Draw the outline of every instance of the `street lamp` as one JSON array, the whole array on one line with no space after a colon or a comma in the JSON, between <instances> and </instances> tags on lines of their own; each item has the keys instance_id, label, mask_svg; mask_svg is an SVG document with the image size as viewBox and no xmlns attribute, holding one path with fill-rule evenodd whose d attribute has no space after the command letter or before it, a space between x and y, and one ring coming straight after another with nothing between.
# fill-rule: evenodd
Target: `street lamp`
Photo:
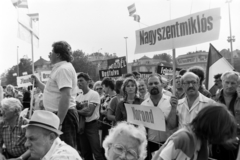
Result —
<instances>
[{"instance_id":1,"label":"street lamp","mask_svg":"<svg viewBox=\"0 0 240 160\"><path fill-rule=\"evenodd\" d=\"M235 36L232 36L231 25L231 21L230 6L230 2L231 4L232 0L227 0L226 3L228 3L229 17L229 21L230 35L227 40L230 44L231 54L231 63L234 68L233 50L233 47L232 42L235 42Z\"/></svg>"},{"instance_id":2,"label":"street lamp","mask_svg":"<svg viewBox=\"0 0 240 160\"><path fill-rule=\"evenodd\" d=\"M19 46L17 46L17 76L19 76L19 66L18 61L19 57L18 56L18 52Z\"/></svg>"},{"instance_id":3,"label":"street lamp","mask_svg":"<svg viewBox=\"0 0 240 160\"><path fill-rule=\"evenodd\" d=\"M126 46L126 60L128 64L128 57L127 44L127 38L129 37L123 37L125 38Z\"/></svg>"}]
</instances>

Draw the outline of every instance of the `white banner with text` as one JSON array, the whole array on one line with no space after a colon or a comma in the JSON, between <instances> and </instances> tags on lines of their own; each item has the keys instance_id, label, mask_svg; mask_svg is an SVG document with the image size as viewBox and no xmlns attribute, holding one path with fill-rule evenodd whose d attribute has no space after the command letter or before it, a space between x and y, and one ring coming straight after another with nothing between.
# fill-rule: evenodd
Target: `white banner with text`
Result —
<instances>
[{"instance_id":1,"label":"white banner with text","mask_svg":"<svg viewBox=\"0 0 240 160\"><path fill-rule=\"evenodd\" d=\"M179 48L198 44L215 40L219 39L220 25L220 8L214 8L216 9L211 9L189 15L162 23L141 29L136 31L136 43L135 54L140 53L160 51L165 50Z\"/></svg>"},{"instance_id":2,"label":"white banner with text","mask_svg":"<svg viewBox=\"0 0 240 160\"><path fill-rule=\"evenodd\" d=\"M17 83L18 87L27 87L32 85L31 80L31 76L33 75L27 75L25 76L17 77ZM39 78L39 74L33 74L38 78Z\"/></svg>"},{"instance_id":3,"label":"white banner with text","mask_svg":"<svg viewBox=\"0 0 240 160\"><path fill-rule=\"evenodd\" d=\"M148 128L155 130L164 131L166 131L165 118L163 113L161 109L157 107L146 106L140 105L129 104L125 104L125 106L127 113L127 122L138 125L142 124L143 125Z\"/></svg>"},{"instance_id":4,"label":"white banner with text","mask_svg":"<svg viewBox=\"0 0 240 160\"><path fill-rule=\"evenodd\" d=\"M50 76L51 71L41 71L41 81L43 82L47 82Z\"/></svg>"}]
</instances>

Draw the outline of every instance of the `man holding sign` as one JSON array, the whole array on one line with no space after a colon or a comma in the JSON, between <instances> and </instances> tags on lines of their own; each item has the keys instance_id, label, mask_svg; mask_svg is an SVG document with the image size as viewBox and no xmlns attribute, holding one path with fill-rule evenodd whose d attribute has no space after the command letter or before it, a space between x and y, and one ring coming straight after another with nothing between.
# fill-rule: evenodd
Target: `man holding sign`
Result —
<instances>
[{"instance_id":1,"label":"man holding sign","mask_svg":"<svg viewBox=\"0 0 240 160\"><path fill-rule=\"evenodd\" d=\"M162 88L162 80L160 75L158 74L154 74L150 75L147 81L148 89L150 96L150 97L145 100L141 105L148 106L152 106L157 107L161 109L164 115L166 124L166 132L149 129L148 130L148 158L151 159L151 153L159 149L159 145L156 143L164 143L170 135L171 133L169 130L173 129L177 127L177 118L176 107L178 103L178 101L176 97L171 97L164 94L163 95Z\"/></svg>"}]
</instances>

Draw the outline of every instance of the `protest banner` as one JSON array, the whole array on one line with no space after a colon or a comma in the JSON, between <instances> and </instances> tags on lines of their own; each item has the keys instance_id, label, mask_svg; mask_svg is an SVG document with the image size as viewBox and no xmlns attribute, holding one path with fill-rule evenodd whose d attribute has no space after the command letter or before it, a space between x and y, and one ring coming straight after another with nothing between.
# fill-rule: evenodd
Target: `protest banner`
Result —
<instances>
[{"instance_id":1,"label":"protest banner","mask_svg":"<svg viewBox=\"0 0 240 160\"><path fill-rule=\"evenodd\" d=\"M27 87L32 85L31 80L31 76L33 75L27 75L25 76L17 77L17 83L18 87ZM39 74L33 74L38 78L39 78Z\"/></svg>"},{"instance_id":2,"label":"protest banner","mask_svg":"<svg viewBox=\"0 0 240 160\"><path fill-rule=\"evenodd\" d=\"M121 68L116 68L118 69L111 69L103 70L99 70L99 74L101 80L102 79L105 77L121 77L122 75L122 73Z\"/></svg>"},{"instance_id":3,"label":"protest banner","mask_svg":"<svg viewBox=\"0 0 240 160\"><path fill-rule=\"evenodd\" d=\"M127 122L138 125L142 124L143 125L148 128L155 130L164 131L166 131L165 118L163 113L160 108L156 107L146 106L141 105L127 104L125 102L125 106L127 113Z\"/></svg>"},{"instance_id":4,"label":"protest banner","mask_svg":"<svg viewBox=\"0 0 240 160\"><path fill-rule=\"evenodd\" d=\"M107 65L108 67L106 68L111 69L121 69L121 73L124 74L128 73L127 72L127 66L126 57L124 56L125 57L121 57L110 59L107 60Z\"/></svg>"},{"instance_id":5,"label":"protest banner","mask_svg":"<svg viewBox=\"0 0 240 160\"><path fill-rule=\"evenodd\" d=\"M173 75L173 68L172 67L162 66L158 66L157 69L157 73L161 75ZM176 68L176 75L178 75L180 70L182 69L180 68Z\"/></svg>"},{"instance_id":6,"label":"protest banner","mask_svg":"<svg viewBox=\"0 0 240 160\"><path fill-rule=\"evenodd\" d=\"M43 82L47 82L50 76L51 71L42 71L41 74L41 81Z\"/></svg>"},{"instance_id":7,"label":"protest banner","mask_svg":"<svg viewBox=\"0 0 240 160\"><path fill-rule=\"evenodd\" d=\"M219 36L220 26L220 8L214 8L216 9L211 9L189 15L152 26L137 30L136 33L136 43L135 54L140 53L159 51L178 48L194 45L210 41L217 40Z\"/></svg>"},{"instance_id":8,"label":"protest banner","mask_svg":"<svg viewBox=\"0 0 240 160\"><path fill-rule=\"evenodd\" d=\"M144 79L149 77L150 74L151 76L152 72L139 72L140 74L140 78L143 78Z\"/></svg>"}]
</instances>

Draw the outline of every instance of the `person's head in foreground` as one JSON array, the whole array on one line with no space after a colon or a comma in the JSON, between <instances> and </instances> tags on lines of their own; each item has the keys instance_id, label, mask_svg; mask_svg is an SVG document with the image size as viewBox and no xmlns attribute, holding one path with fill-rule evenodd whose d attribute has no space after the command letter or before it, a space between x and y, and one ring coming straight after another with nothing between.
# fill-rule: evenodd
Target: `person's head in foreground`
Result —
<instances>
[{"instance_id":1,"label":"person's head in foreground","mask_svg":"<svg viewBox=\"0 0 240 160\"><path fill-rule=\"evenodd\" d=\"M191 123L191 126L193 131L199 139L204 140L208 140L209 143L215 144L219 144L223 143L227 140L233 138L236 134L237 125L234 117L227 109L227 107L221 104L212 104L201 110Z\"/></svg>"},{"instance_id":2,"label":"person's head in foreground","mask_svg":"<svg viewBox=\"0 0 240 160\"><path fill-rule=\"evenodd\" d=\"M58 136L62 134L62 132L58 130L60 122L58 116L53 113L48 111L39 110L35 111L31 118L31 119L27 125L22 126L22 128L26 128L26 132L25 136L27 139L24 146L28 147L31 153L31 157L36 158L43 158L48 152L51 148L55 140Z\"/></svg>"},{"instance_id":3,"label":"person's head in foreground","mask_svg":"<svg viewBox=\"0 0 240 160\"><path fill-rule=\"evenodd\" d=\"M187 126L179 130L169 137L169 138L161 148L154 156L153 160L161 160L174 159L178 160L185 159L195 159L208 160L208 144L223 144L227 142L227 140L235 138L236 134L237 125L236 124L235 119L231 113L227 109L227 107L221 104L214 103L202 109L197 115L191 123Z\"/></svg>"},{"instance_id":4,"label":"person's head in foreground","mask_svg":"<svg viewBox=\"0 0 240 160\"><path fill-rule=\"evenodd\" d=\"M105 151L105 155L107 159L108 160L119 160L117 159L126 160L139 160L139 159L143 160L146 156L147 153L146 149L147 145L146 132L144 127L142 126L135 127L135 126L126 122L120 122L122 123L118 123L115 127L110 130L109 134L106 138L103 143L103 147Z\"/></svg>"}]
</instances>

